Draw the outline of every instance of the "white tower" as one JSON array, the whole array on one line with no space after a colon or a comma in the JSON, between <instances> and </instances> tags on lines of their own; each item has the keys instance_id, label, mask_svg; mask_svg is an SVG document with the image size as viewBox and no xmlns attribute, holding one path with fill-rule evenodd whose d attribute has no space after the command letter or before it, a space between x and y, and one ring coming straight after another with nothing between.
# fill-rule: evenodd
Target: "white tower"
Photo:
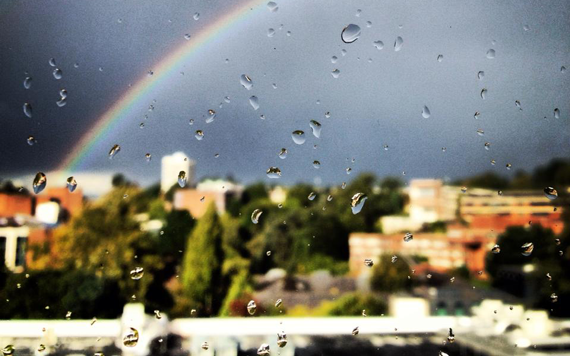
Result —
<instances>
[{"instance_id":1,"label":"white tower","mask_svg":"<svg viewBox=\"0 0 570 356\"><path fill-rule=\"evenodd\" d=\"M163 156L161 164L161 191L166 192L175 184L177 184L180 171L186 172L188 186L193 184L194 176L195 162L187 157L183 152L177 152L171 155Z\"/></svg>"}]
</instances>

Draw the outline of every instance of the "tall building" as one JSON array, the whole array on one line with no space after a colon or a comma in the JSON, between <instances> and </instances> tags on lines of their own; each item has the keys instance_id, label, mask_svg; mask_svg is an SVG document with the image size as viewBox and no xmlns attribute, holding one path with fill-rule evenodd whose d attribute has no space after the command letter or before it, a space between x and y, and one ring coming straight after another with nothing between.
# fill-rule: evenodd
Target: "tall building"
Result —
<instances>
[{"instance_id":1,"label":"tall building","mask_svg":"<svg viewBox=\"0 0 570 356\"><path fill-rule=\"evenodd\" d=\"M163 156L161 164L161 190L166 193L173 185L178 183L178 176L181 171L185 171L187 178L187 185L191 186L194 180L195 162L187 157L183 152L177 152L171 155Z\"/></svg>"}]
</instances>

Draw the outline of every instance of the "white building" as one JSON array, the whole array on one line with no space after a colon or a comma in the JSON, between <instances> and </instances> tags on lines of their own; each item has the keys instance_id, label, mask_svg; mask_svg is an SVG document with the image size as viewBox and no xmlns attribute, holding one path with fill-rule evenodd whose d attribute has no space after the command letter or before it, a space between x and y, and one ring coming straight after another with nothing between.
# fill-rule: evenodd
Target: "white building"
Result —
<instances>
[{"instance_id":1,"label":"white building","mask_svg":"<svg viewBox=\"0 0 570 356\"><path fill-rule=\"evenodd\" d=\"M3 261L7 268L15 272L22 272L24 268L25 264L27 241L29 233L29 227L20 225L15 222L5 218L1 218L0 221L0 261Z\"/></svg>"},{"instance_id":2,"label":"white building","mask_svg":"<svg viewBox=\"0 0 570 356\"><path fill-rule=\"evenodd\" d=\"M166 193L172 186L178 183L178 176L181 171L185 171L187 178L187 184L192 185L194 178L195 162L189 158L182 152L177 152L171 155L163 156L161 164L161 190Z\"/></svg>"}]
</instances>

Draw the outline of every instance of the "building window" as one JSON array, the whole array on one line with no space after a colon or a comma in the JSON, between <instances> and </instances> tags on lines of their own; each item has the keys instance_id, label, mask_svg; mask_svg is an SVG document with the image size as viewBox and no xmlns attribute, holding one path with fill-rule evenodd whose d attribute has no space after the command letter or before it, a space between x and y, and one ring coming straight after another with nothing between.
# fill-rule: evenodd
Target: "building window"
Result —
<instances>
[{"instance_id":1,"label":"building window","mask_svg":"<svg viewBox=\"0 0 570 356\"><path fill-rule=\"evenodd\" d=\"M25 260L26 250L27 238L25 237L18 237L17 240L16 252L16 256L15 265L16 267L25 265Z\"/></svg>"}]
</instances>

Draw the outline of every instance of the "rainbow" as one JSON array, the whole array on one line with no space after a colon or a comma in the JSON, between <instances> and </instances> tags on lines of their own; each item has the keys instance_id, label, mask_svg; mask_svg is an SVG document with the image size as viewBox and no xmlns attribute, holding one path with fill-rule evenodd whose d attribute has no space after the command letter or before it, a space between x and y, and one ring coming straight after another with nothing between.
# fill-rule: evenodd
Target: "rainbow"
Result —
<instances>
[{"instance_id":1,"label":"rainbow","mask_svg":"<svg viewBox=\"0 0 570 356\"><path fill-rule=\"evenodd\" d=\"M151 78L146 75L140 79L106 111L82 137L59 166L58 171L64 173L70 173L78 169L83 161L88 157L95 148L98 142L110 132L122 119L126 118L131 111L143 98L163 81L174 74L181 65L194 56L200 53L200 49L204 48L216 38L223 35L233 26L242 21L255 12L260 11L256 7L269 0L250 0L236 6L202 29L189 40L169 53L153 67L155 73Z\"/></svg>"}]
</instances>

